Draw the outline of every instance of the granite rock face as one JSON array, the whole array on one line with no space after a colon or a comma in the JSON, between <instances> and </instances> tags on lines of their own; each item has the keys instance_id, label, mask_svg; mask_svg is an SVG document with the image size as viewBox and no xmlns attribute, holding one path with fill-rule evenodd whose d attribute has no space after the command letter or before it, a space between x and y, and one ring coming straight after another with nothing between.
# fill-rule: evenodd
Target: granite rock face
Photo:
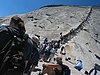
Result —
<instances>
[{"instance_id":1,"label":"granite rock face","mask_svg":"<svg viewBox=\"0 0 100 75\"><path fill-rule=\"evenodd\" d=\"M58 40L60 37L60 32L62 32L64 41L65 44L64 44L66 52L66 55L61 55L63 58L64 63L68 65L72 71L72 74L70 75L84 75L85 70L86 71L90 72L91 75L100 75L100 7L88 6L52 6L46 7L46 6L36 10L25 14L21 14L18 16L20 16L24 19L25 23L25 26L28 34L31 36L34 34L40 35L42 41L42 38L46 38L46 37L50 40ZM83 68L81 71L77 71L74 67L74 64L77 59L78 59L82 60L83 64ZM9 23L9 21L12 16L8 16L0 19L0 24L5 23ZM72 58L68 61L65 61L66 58ZM60 55L59 52L60 48L58 51L59 56Z\"/></svg>"}]
</instances>

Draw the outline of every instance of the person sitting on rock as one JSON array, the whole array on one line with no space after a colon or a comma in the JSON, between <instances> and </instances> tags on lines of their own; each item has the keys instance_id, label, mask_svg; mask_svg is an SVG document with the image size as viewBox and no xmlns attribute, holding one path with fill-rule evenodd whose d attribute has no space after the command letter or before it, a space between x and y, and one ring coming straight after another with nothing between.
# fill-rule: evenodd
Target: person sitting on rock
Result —
<instances>
[{"instance_id":1,"label":"person sitting on rock","mask_svg":"<svg viewBox=\"0 0 100 75\"><path fill-rule=\"evenodd\" d=\"M41 75L48 73L46 74L50 75L70 75L71 72L68 66L63 64L62 62L62 58L60 57L59 57L55 58L55 59L57 63L58 64L48 63L43 64L43 69L41 73L38 74Z\"/></svg>"}]
</instances>

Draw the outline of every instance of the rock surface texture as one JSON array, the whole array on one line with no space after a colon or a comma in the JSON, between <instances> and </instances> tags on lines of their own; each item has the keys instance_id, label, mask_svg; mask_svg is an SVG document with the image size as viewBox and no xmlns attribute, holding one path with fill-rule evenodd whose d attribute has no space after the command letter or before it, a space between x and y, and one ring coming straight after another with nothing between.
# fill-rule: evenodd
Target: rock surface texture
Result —
<instances>
[{"instance_id":1,"label":"rock surface texture","mask_svg":"<svg viewBox=\"0 0 100 75\"><path fill-rule=\"evenodd\" d=\"M24 19L27 32L31 37L34 34L40 35L42 41L42 38L46 38L46 37L50 40L58 40L60 37L60 32L62 32L64 41L64 46L66 51L66 55L60 55L59 50L61 49L58 49L58 55L62 56L63 58L63 62L69 66L71 70L71 75L85 75L84 72L86 71L90 72L90 75L100 75L100 7L88 6L51 6L51 7L46 6L36 10L25 14L21 14L18 16L20 16ZM79 71L74 68L74 64L77 59L78 59L82 60L83 64L83 69L80 71ZM0 19L0 24L5 23L9 23L9 21L12 16L8 16ZM67 58L72 58L68 61L64 60Z\"/></svg>"}]
</instances>

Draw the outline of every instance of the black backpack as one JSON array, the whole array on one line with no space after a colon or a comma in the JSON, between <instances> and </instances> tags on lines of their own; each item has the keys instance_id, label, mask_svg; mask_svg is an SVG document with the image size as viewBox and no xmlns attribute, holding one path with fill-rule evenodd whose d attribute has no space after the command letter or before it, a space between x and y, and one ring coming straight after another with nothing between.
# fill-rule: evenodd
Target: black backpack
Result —
<instances>
[{"instance_id":1,"label":"black backpack","mask_svg":"<svg viewBox=\"0 0 100 75\"><path fill-rule=\"evenodd\" d=\"M62 64L61 67L62 65L62 75L70 75L71 73L71 71L67 65Z\"/></svg>"},{"instance_id":2,"label":"black backpack","mask_svg":"<svg viewBox=\"0 0 100 75\"><path fill-rule=\"evenodd\" d=\"M23 54L24 48L24 41L25 43L24 35L18 35L18 33L15 33L13 29L14 28L12 28L8 26L1 26L0 29L0 40L1 42L0 43L2 43L2 46L0 48L0 73L3 75L9 71L9 70L13 70L14 72L14 70L18 71L23 72L25 65L25 59ZM1 39L5 38L4 39L4 40Z\"/></svg>"},{"instance_id":3,"label":"black backpack","mask_svg":"<svg viewBox=\"0 0 100 75\"><path fill-rule=\"evenodd\" d=\"M71 73L71 71L68 66L63 64L59 64L62 68L62 70L60 71L57 69L55 69L55 75L70 75Z\"/></svg>"}]
</instances>

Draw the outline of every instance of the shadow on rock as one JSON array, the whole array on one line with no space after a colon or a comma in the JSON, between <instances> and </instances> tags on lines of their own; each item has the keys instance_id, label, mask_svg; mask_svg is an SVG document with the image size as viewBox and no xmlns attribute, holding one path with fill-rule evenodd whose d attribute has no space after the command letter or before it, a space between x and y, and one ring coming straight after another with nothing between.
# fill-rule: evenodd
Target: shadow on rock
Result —
<instances>
[{"instance_id":1,"label":"shadow on rock","mask_svg":"<svg viewBox=\"0 0 100 75\"><path fill-rule=\"evenodd\" d=\"M97 71L100 71L100 65L96 64L95 64L94 68L93 68L89 71L89 75L91 75L91 74L94 70L94 74L92 75L97 75Z\"/></svg>"},{"instance_id":2,"label":"shadow on rock","mask_svg":"<svg viewBox=\"0 0 100 75\"><path fill-rule=\"evenodd\" d=\"M100 56L99 56L95 54L96 58L100 60Z\"/></svg>"},{"instance_id":3,"label":"shadow on rock","mask_svg":"<svg viewBox=\"0 0 100 75\"><path fill-rule=\"evenodd\" d=\"M37 68L34 70L33 69L34 72L41 71L41 69Z\"/></svg>"}]
</instances>

